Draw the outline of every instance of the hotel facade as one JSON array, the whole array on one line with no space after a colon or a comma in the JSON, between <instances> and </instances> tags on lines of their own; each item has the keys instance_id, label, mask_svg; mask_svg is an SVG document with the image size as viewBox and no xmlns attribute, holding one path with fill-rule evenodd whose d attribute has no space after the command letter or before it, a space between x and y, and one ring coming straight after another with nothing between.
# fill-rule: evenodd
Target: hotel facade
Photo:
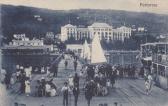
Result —
<instances>
[{"instance_id":1,"label":"hotel facade","mask_svg":"<svg viewBox=\"0 0 168 106\"><path fill-rule=\"evenodd\" d=\"M101 39L110 40L119 40L124 41L125 38L130 38L131 34L131 30L132 30L130 27L122 26L118 28L115 28L115 29L111 26L106 23L93 23L92 25L85 28L83 27L78 27L74 25L68 24L64 26L61 27L61 32L60 37L61 41L65 41L71 38L72 36L75 40L79 40L84 38L88 38L93 39L94 35L99 36L100 41Z\"/></svg>"}]
</instances>

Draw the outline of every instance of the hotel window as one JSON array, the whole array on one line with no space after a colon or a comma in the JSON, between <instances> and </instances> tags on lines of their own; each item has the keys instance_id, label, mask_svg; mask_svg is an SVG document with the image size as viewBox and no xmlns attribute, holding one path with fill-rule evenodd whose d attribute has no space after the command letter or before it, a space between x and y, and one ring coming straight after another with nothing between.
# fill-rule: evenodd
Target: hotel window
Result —
<instances>
[{"instance_id":1,"label":"hotel window","mask_svg":"<svg viewBox=\"0 0 168 106\"><path fill-rule=\"evenodd\" d=\"M26 44L29 46L32 44L28 43Z\"/></svg>"},{"instance_id":2,"label":"hotel window","mask_svg":"<svg viewBox=\"0 0 168 106\"><path fill-rule=\"evenodd\" d=\"M112 37L110 35L109 40L112 40Z\"/></svg>"},{"instance_id":3,"label":"hotel window","mask_svg":"<svg viewBox=\"0 0 168 106\"><path fill-rule=\"evenodd\" d=\"M87 32L85 32L85 35L87 35Z\"/></svg>"},{"instance_id":4,"label":"hotel window","mask_svg":"<svg viewBox=\"0 0 168 106\"><path fill-rule=\"evenodd\" d=\"M101 35L104 36L104 32L101 32Z\"/></svg>"},{"instance_id":5,"label":"hotel window","mask_svg":"<svg viewBox=\"0 0 168 106\"><path fill-rule=\"evenodd\" d=\"M105 31L105 35L108 35L107 31L106 33Z\"/></svg>"},{"instance_id":6,"label":"hotel window","mask_svg":"<svg viewBox=\"0 0 168 106\"><path fill-rule=\"evenodd\" d=\"M109 35L111 35L111 32L109 32Z\"/></svg>"}]
</instances>

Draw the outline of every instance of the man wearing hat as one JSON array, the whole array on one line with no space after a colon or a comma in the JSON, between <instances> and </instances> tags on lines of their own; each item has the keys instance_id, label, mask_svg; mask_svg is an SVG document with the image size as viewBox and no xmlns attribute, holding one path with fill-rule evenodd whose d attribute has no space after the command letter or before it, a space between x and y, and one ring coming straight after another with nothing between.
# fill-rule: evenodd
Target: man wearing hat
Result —
<instances>
[{"instance_id":1,"label":"man wearing hat","mask_svg":"<svg viewBox=\"0 0 168 106\"><path fill-rule=\"evenodd\" d=\"M67 82L65 82L64 85L61 90L63 93L63 106L68 106L68 94L70 91L70 89Z\"/></svg>"}]
</instances>

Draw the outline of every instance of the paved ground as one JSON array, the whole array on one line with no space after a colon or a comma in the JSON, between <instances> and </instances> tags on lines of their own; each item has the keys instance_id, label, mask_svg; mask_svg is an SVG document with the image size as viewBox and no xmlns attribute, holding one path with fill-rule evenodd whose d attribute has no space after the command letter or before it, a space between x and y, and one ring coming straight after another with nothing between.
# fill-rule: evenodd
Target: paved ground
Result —
<instances>
[{"instance_id":1,"label":"paved ground","mask_svg":"<svg viewBox=\"0 0 168 106\"><path fill-rule=\"evenodd\" d=\"M150 95L146 95L145 92L144 84L144 80L140 79L132 80L134 79L123 79L121 80L117 80L116 84L116 88L111 89L109 95L104 97L93 97L92 101L91 102L91 106L99 106L100 103L106 103L110 106L114 106L114 102L118 102L119 106L168 106L168 101L167 103L168 96L168 92L154 86ZM26 104L26 106L41 106L42 104L45 106L62 106L62 96L50 97L35 97L29 96L31 97L27 97L24 95L19 95L19 94L15 92L11 93L11 90L6 91L4 85L0 84L0 106L13 106L13 103L16 102ZM73 63L70 59L69 62L68 68L69 69L65 70L64 65L64 60L62 60L59 65L59 69L58 76L57 78L54 78L54 83L61 88L63 86L63 82L67 80L68 76L73 73L74 73L73 67ZM83 91L81 91L78 102L79 106L87 106ZM32 87L34 87L35 82L34 80L38 79L46 75L33 75ZM71 101L69 105L70 106L74 106L74 102L73 104L74 99L72 95L71 94L69 100ZM80 79L81 84L80 86L82 87L84 81L83 80L85 79ZM81 70L81 64L78 64L78 72L80 68Z\"/></svg>"}]
</instances>

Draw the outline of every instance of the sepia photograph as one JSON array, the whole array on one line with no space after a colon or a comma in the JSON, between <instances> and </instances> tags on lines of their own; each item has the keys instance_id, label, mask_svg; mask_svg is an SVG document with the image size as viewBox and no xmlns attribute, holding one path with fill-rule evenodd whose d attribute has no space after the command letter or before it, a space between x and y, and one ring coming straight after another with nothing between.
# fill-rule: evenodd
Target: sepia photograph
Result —
<instances>
[{"instance_id":1,"label":"sepia photograph","mask_svg":"<svg viewBox=\"0 0 168 106\"><path fill-rule=\"evenodd\" d=\"M0 0L0 106L168 106L168 9L168 0Z\"/></svg>"}]
</instances>

